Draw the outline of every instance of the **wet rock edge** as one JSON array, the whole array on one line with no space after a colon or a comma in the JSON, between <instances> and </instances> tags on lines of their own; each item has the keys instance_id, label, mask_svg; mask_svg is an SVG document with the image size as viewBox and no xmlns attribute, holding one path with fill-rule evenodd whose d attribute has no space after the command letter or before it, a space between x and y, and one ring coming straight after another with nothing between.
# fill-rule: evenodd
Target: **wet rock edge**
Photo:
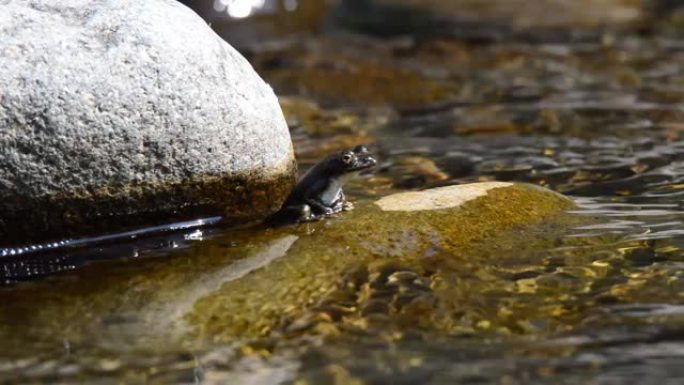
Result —
<instances>
[{"instance_id":1,"label":"wet rock edge","mask_svg":"<svg viewBox=\"0 0 684 385\"><path fill-rule=\"evenodd\" d=\"M8 194L0 198L0 247L14 247L38 242L122 231L154 224L171 223L206 216L224 216L227 222L239 223L265 217L276 211L296 182L296 162L288 160L273 171L254 170L223 176L199 176L180 181L110 185L88 190L66 192L38 198L28 198Z\"/></svg>"}]
</instances>

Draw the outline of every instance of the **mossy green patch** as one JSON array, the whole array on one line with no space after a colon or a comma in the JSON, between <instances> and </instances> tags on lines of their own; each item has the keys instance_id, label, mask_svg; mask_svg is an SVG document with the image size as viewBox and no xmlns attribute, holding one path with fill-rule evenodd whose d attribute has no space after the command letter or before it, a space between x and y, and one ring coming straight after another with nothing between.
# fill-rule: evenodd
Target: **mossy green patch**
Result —
<instances>
[{"instance_id":1,"label":"mossy green patch","mask_svg":"<svg viewBox=\"0 0 684 385\"><path fill-rule=\"evenodd\" d=\"M456 208L408 212L384 211L371 200L358 201L354 210L320 221L273 229L255 228L228 231L161 259L148 258L135 262L112 262L89 265L72 274L76 277L40 282L0 292L3 307L0 313L1 335L8 341L42 340L54 345L67 338L73 344L85 343L94 336L108 345L128 349L136 343L145 348L174 349L183 341L191 345L206 340L230 341L259 336L287 337L304 333L342 333L341 327L371 327L374 319L401 327L416 327L453 332L484 329L519 331L539 312L547 311L569 281L551 277L547 285L552 294L530 295L529 306L515 299L527 294L511 276L525 277L541 268L541 259L533 252L550 248L571 226L591 220L566 214L574 202L558 194L534 186L513 184L489 192ZM524 268L516 265L528 251L532 253ZM511 312L499 314L500 305Z\"/></svg>"},{"instance_id":2,"label":"mossy green patch","mask_svg":"<svg viewBox=\"0 0 684 385\"><path fill-rule=\"evenodd\" d=\"M300 225L289 229L278 229L276 233L297 233L300 237L281 259L240 279L226 283L218 290L197 301L193 310L186 318L200 336L213 339L231 339L236 337L268 335L289 325L309 308L317 305L329 295L336 292L345 273L360 266L390 262L416 268L433 254L466 256L471 252L481 254L485 251L539 242L540 231L518 231L515 237L506 237L505 233L524 226L529 227L552 221L562 221L564 211L573 207L571 200L550 191L527 185L512 185L507 187L490 190L487 195L475 199L455 208L412 212L384 211L371 202L358 203L355 211L324 221ZM555 236L563 227L547 227L556 231Z\"/></svg>"}]
</instances>

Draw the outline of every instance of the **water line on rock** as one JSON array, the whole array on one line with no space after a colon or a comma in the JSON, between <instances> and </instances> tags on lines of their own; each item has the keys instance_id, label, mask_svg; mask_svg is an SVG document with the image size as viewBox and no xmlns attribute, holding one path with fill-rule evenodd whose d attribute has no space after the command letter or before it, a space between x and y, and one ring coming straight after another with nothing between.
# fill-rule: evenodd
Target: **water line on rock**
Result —
<instances>
[{"instance_id":1,"label":"water line on rock","mask_svg":"<svg viewBox=\"0 0 684 385\"><path fill-rule=\"evenodd\" d=\"M210 217L149 227L123 232L92 237L62 240L48 243L12 248L0 248L0 257L16 257L16 256L56 250L63 248L83 246L126 239L134 239L141 236L147 236L158 233L165 232L170 232L218 224L224 218L220 216Z\"/></svg>"}]
</instances>

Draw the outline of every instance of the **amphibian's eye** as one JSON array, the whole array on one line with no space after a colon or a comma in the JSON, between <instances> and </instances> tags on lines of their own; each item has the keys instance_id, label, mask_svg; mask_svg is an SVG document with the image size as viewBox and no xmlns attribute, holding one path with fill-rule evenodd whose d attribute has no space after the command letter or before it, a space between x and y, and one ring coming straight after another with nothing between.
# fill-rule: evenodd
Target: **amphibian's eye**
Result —
<instances>
[{"instance_id":1,"label":"amphibian's eye","mask_svg":"<svg viewBox=\"0 0 684 385\"><path fill-rule=\"evenodd\" d=\"M349 153L345 153L342 157L342 161L346 164L351 164L351 163L353 159L353 155Z\"/></svg>"}]
</instances>

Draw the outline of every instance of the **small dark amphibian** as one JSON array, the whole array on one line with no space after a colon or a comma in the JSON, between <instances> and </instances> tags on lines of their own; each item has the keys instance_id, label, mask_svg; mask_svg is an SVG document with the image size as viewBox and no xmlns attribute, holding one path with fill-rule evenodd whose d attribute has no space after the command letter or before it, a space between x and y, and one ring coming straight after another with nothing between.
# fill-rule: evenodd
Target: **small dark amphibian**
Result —
<instances>
[{"instance_id":1,"label":"small dark amphibian","mask_svg":"<svg viewBox=\"0 0 684 385\"><path fill-rule=\"evenodd\" d=\"M310 221L344 211L352 209L353 205L345 199L340 178L345 174L370 168L376 165L376 159L370 154L365 146L360 145L348 150L343 151L328 156L315 165L303 175L279 211L266 222L275 225L297 222Z\"/></svg>"}]
</instances>

